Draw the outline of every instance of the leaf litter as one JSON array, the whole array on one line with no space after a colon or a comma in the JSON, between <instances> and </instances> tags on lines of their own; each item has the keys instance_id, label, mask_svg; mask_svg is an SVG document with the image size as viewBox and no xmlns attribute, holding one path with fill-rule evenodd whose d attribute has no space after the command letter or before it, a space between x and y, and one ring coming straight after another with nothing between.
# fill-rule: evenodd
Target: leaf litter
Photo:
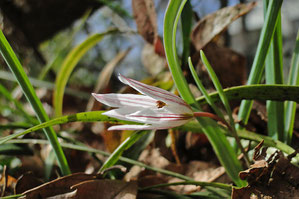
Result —
<instances>
[{"instance_id":1,"label":"leaf litter","mask_svg":"<svg viewBox=\"0 0 299 199\"><path fill-rule=\"evenodd\" d=\"M267 158L267 147L262 147L263 141L255 147L253 160L255 161L248 170L240 172L240 178L248 181L248 186L239 189L237 188L233 188L232 197L234 199L263 198L261 199L280 198L299 198L299 168L291 163L291 159L297 155L297 152L285 157L281 151L276 151Z\"/></svg>"}]
</instances>

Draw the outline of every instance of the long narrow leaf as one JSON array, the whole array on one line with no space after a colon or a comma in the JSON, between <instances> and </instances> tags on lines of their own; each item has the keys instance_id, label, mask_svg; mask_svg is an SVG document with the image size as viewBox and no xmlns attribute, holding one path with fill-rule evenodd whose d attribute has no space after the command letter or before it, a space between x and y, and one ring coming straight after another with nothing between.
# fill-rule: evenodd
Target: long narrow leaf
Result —
<instances>
[{"instance_id":1,"label":"long narrow leaf","mask_svg":"<svg viewBox=\"0 0 299 199\"><path fill-rule=\"evenodd\" d=\"M239 148L243 154L244 155L244 159L248 167L250 166L250 161L247 154L244 149L238 136L235 127L235 125L228 99L227 98L219 81L217 76L209 62L206 57L203 51L201 50L200 52L202 61L204 64L215 87L219 94L221 100L224 106L229 117L229 121L231 128L231 132L234 137Z\"/></svg>"},{"instance_id":2,"label":"long narrow leaf","mask_svg":"<svg viewBox=\"0 0 299 199\"><path fill-rule=\"evenodd\" d=\"M283 76L282 45L281 22L281 14L279 10L276 28L270 46L266 59L265 66L266 84L283 84ZM267 106L268 124L267 122L268 130L268 135L274 138L278 139L282 141L284 140L284 103L275 101L267 101ZM269 0L264 0L264 13L266 13Z\"/></svg>"},{"instance_id":3,"label":"long narrow leaf","mask_svg":"<svg viewBox=\"0 0 299 199\"><path fill-rule=\"evenodd\" d=\"M117 30L113 29L112 30L108 30L107 32L95 34L89 37L84 41L76 47L69 53L64 61L62 66L56 79L55 86L55 88L53 98L53 103L55 111L55 116L57 117L62 115L62 108L64 91L68 80L72 72L76 65L86 52L100 41L102 40L104 36L116 32L116 31Z\"/></svg>"},{"instance_id":4,"label":"long narrow leaf","mask_svg":"<svg viewBox=\"0 0 299 199\"><path fill-rule=\"evenodd\" d=\"M146 187L145 187L140 190L146 190L156 188L166 187L170 186L183 185L191 185L204 186L208 186L213 185L213 187L217 187L223 189L225 189L231 191L232 186L220 183L214 182L206 182L190 181L186 181L182 182L177 182L171 183L159 184Z\"/></svg>"},{"instance_id":5,"label":"long narrow leaf","mask_svg":"<svg viewBox=\"0 0 299 199\"><path fill-rule=\"evenodd\" d=\"M200 53L202 61L207 70L210 77L215 87L218 92L220 98L225 108L230 120L230 123L233 127L234 125L234 121L232 117L232 112L227 98L219 81L217 76L209 62L206 57L203 51L201 49Z\"/></svg>"},{"instance_id":6,"label":"long narrow leaf","mask_svg":"<svg viewBox=\"0 0 299 199\"><path fill-rule=\"evenodd\" d=\"M85 112L79 113L72 115L64 116L57 118L51 120L32 127L22 132L17 133L4 137L0 138L0 144L2 144L7 141L18 137L44 128L53 126L59 124L63 124L65 123L78 121L85 122L105 121L114 122L130 123L131 122L126 122L102 115L101 113L105 112L103 111L95 111L91 112Z\"/></svg>"},{"instance_id":7,"label":"long narrow leaf","mask_svg":"<svg viewBox=\"0 0 299 199\"><path fill-rule=\"evenodd\" d=\"M287 143L290 144L292 139L294 123L295 119L296 109L296 103L294 102L286 102L285 123L285 140L287 140ZM298 29L297 35L296 42L294 50L292 57L291 66L289 73L288 85L299 85L299 31Z\"/></svg>"},{"instance_id":8,"label":"long narrow leaf","mask_svg":"<svg viewBox=\"0 0 299 199\"><path fill-rule=\"evenodd\" d=\"M260 82L264 68L264 65L266 57L275 28L277 20L282 3L283 0L271 0L269 5L265 19L264 26L263 26L258 45L256 53L250 73L249 78L247 84L249 85L253 84L257 84ZM238 116L240 120L242 120L244 124L247 124L251 110L253 101L248 101L246 100L241 103Z\"/></svg>"},{"instance_id":9,"label":"long narrow leaf","mask_svg":"<svg viewBox=\"0 0 299 199\"><path fill-rule=\"evenodd\" d=\"M173 77L176 86L182 98L189 104L195 105L196 107L196 103L194 97L191 92L183 73L179 63L176 51L176 29L178 21L179 18L185 3L186 3L186 0L176 2L172 0L169 2L167 10L165 14L164 23L164 46L166 54L167 61Z\"/></svg>"},{"instance_id":10,"label":"long narrow leaf","mask_svg":"<svg viewBox=\"0 0 299 199\"><path fill-rule=\"evenodd\" d=\"M283 101L294 101L299 103L299 86L277 85L264 85L260 84L262 85L249 85L239 86L228 88L223 90L228 100L243 100L241 99L250 100L259 100L264 101L268 100ZM213 102L217 102L220 101L219 93L217 92L209 93L209 94ZM202 104L206 104L207 102L204 96L197 98L198 103Z\"/></svg>"},{"instance_id":11,"label":"long narrow leaf","mask_svg":"<svg viewBox=\"0 0 299 199\"><path fill-rule=\"evenodd\" d=\"M203 96L208 104L210 105L215 112L220 118L224 119L224 115L222 113L217 107L207 91L203 85L196 72L193 65L190 56L188 59L189 68L197 86L203 95Z\"/></svg>"},{"instance_id":12,"label":"long narrow leaf","mask_svg":"<svg viewBox=\"0 0 299 199\"><path fill-rule=\"evenodd\" d=\"M21 64L18 59L13 50L6 39L2 31L0 29L0 51L2 56L18 82L23 91L24 94L36 113L37 117L40 122L45 122L49 120L48 116L45 111L43 107L41 102L37 96ZM57 136L55 132L52 127L44 128L44 131L52 146L55 152L57 159L58 163L63 174L64 175L70 174L70 170L66 159L62 149L57 139Z\"/></svg>"},{"instance_id":13,"label":"long narrow leaf","mask_svg":"<svg viewBox=\"0 0 299 199\"><path fill-rule=\"evenodd\" d=\"M164 23L164 45L167 59L169 67L172 73L173 78L177 88L182 98L190 105L194 105L199 108L194 97L189 88L185 78L184 78L178 59L176 51L176 30L178 21L186 0L180 1L170 0L165 14ZM216 122L210 119L206 118L198 118L198 120L202 126L205 133L210 141L217 156L222 165L224 166L228 174L235 183L239 186L244 186L246 183L239 178L238 172L242 170L241 164L238 160L236 155L233 150L228 141L224 135L218 132L218 127Z\"/></svg>"}]
</instances>

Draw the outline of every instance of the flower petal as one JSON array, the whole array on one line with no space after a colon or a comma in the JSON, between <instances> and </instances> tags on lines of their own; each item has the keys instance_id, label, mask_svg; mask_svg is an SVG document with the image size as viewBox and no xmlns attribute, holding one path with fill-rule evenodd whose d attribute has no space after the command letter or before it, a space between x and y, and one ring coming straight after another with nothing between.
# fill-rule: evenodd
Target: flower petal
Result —
<instances>
[{"instance_id":1,"label":"flower petal","mask_svg":"<svg viewBox=\"0 0 299 199\"><path fill-rule=\"evenodd\" d=\"M176 117L166 117L162 118L160 117L142 116L131 116L131 115L127 117L131 121L133 121L147 124L151 124L156 125L163 126L163 129L167 129L166 128L165 126L169 126L173 127L182 125L186 123L192 119L184 117L186 118L180 117L182 118Z\"/></svg>"},{"instance_id":2,"label":"flower petal","mask_svg":"<svg viewBox=\"0 0 299 199\"><path fill-rule=\"evenodd\" d=\"M185 124L184 122L183 124L177 125L120 125L112 126L108 128L109 132L111 130L155 130L168 129L172 128Z\"/></svg>"},{"instance_id":3,"label":"flower petal","mask_svg":"<svg viewBox=\"0 0 299 199\"><path fill-rule=\"evenodd\" d=\"M144 108L152 107L156 107L157 101L154 99L150 97L142 95L128 94L98 94L92 93L96 100L108 106L115 107L129 106L134 107L146 107Z\"/></svg>"},{"instance_id":4,"label":"flower petal","mask_svg":"<svg viewBox=\"0 0 299 199\"><path fill-rule=\"evenodd\" d=\"M105 116L116 118L121 120L132 121L136 122L136 120L128 118L127 116L133 113L138 111L139 109L140 111L140 108L134 107L122 107L124 108L115 109L102 113L102 115L107 115Z\"/></svg>"},{"instance_id":5,"label":"flower petal","mask_svg":"<svg viewBox=\"0 0 299 199\"><path fill-rule=\"evenodd\" d=\"M160 109L156 110L152 109L145 109L143 110L134 112L134 113L127 115L126 116L126 120L138 122L152 125L154 129L164 129L171 128L182 125L188 122L192 119L193 119L193 115L183 114L177 114L165 112L164 111Z\"/></svg>"},{"instance_id":6,"label":"flower petal","mask_svg":"<svg viewBox=\"0 0 299 199\"><path fill-rule=\"evenodd\" d=\"M166 124L173 121L174 122L176 122L182 120L188 120L193 117L190 115L184 114L180 114L170 113L152 109L143 109L145 110L140 110L130 114L126 115L126 118L130 119L130 121L134 121L143 123L152 124L159 124L164 123Z\"/></svg>"},{"instance_id":7,"label":"flower petal","mask_svg":"<svg viewBox=\"0 0 299 199\"><path fill-rule=\"evenodd\" d=\"M160 129L165 129L167 125L168 126L172 127L179 126L188 122L189 121L193 118L191 115L183 114L177 114L164 112L159 110L149 109L144 109L140 111L140 109L135 107L122 107L124 108L114 109L101 114L122 120L136 122L154 125L156 125L160 127L162 126L164 128L157 128Z\"/></svg>"},{"instance_id":8,"label":"flower petal","mask_svg":"<svg viewBox=\"0 0 299 199\"><path fill-rule=\"evenodd\" d=\"M190 109L189 105L188 105L179 97L165 90L152 86L144 84L140 82L123 76L119 74L119 76L118 77L121 82L130 86L138 91L143 94L151 97L157 100L160 100L166 103L170 103L177 104L188 107Z\"/></svg>"},{"instance_id":9,"label":"flower petal","mask_svg":"<svg viewBox=\"0 0 299 199\"><path fill-rule=\"evenodd\" d=\"M107 129L109 130L149 130L156 129L151 125L115 125L117 126L112 126Z\"/></svg>"}]
</instances>

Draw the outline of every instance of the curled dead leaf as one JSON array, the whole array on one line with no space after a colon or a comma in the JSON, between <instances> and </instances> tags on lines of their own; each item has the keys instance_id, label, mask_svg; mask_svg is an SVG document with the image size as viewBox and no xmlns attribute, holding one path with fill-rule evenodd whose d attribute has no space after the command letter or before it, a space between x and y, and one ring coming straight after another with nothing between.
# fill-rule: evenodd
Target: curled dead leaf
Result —
<instances>
[{"instance_id":1,"label":"curled dead leaf","mask_svg":"<svg viewBox=\"0 0 299 199\"><path fill-rule=\"evenodd\" d=\"M299 198L299 192L298 188L299 184L299 168L292 164L291 161L292 157L296 156L297 152L286 157L285 157L281 151L277 151L272 154L267 160L266 157L266 152L267 148L261 148L262 141L255 149L253 160L255 161L253 165L247 170L240 173L240 178L248 180L248 186L241 188L233 188L232 197L234 199L244 199L256 197L257 198Z\"/></svg>"},{"instance_id":2,"label":"curled dead leaf","mask_svg":"<svg viewBox=\"0 0 299 199\"><path fill-rule=\"evenodd\" d=\"M244 4L238 4L234 6L228 7L223 8L209 15L208 15L198 22L194 29L192 30L191 37L193 43L197 50L201 50L202 49L215 37L220 33L227 28L228 25L241 16L247 13L251 10L256 6L256 2L250 2L252 3Z\"/></svg>"}]
</instances>

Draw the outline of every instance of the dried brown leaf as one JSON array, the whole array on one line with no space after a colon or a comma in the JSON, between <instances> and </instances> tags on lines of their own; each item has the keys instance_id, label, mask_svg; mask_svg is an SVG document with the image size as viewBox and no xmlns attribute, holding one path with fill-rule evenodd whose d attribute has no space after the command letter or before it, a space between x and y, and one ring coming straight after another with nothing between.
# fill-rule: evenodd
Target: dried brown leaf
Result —
<instances>
[{"instance_id":1,"label":"dried brown leaf","mask_svg":"<svg viewBox=\"0 0 299 199\"><path fill-rule=\"evenodd\" d=\"M157 30L156 15L155 8L153 0L132 0L132 5L134 16L139 34L148 42L152 44L154 44L155 39L157 36Z\"/></svg>"},{"instance_id":2,"label":"dried brown leaf","mask_svg":"<svg viewBox=\"0 0 299 199\"><path fill-rule=\"evenodd\" d=\"M70 187L76 184L80 183L84 181L95 179L96 177L95 175L91 175L82 173L76 173L66 176L62 177L41 185L32 189L26 191L21 194L25 196L25 198L35 199L44 198L57 195L62 194L69 192L70 192Z\"/></svg>"},{"instance_id":3,"label":"dried brown leaf","mask_svg":"<svg viewBox=\"0 0 299 199\"><path fill-rule=\"evenodd\" d=\"M15 188L15 194L19 194L24 192L28 190L38 186L42 184L43 182L38 178L34 176L32 172L28 172L20 176L17 181Z\"/></svg>"},{"instance_id":4,"label":"dried brown leaf","mask_svg":"<svg viewBox=\"0 0 299 199\"><path fill-rule=\"evenodd\" d=\"M68 198L77 199L85 198L92 199L135 199L137 194L137 183L135 182L127 182L119 180L109 180L107 179L99 180L95 179L97 180L91 180L82 182L71 187L72 190L77 190L75 194L73 195L76 195Z\"/></svg>"},{"instance_id":5,"label":"dried brown leaf","mask_svg":"<svg viewBox=\"0 0 299 199\"><path fill-rule=\"evenodd\" d=\"M201 50L207 44L216 36L220 33L227 28L228 25L241 16L247 13L256 6L256 2L251 2L253 3L245 4L238 4L234 6L230 7L226 7L221 9L216 12L209 15L208 15L198 22L194 29L193 30L191 36L192 41L197 50Z\"/></svg>"},{"instance_id":6,"label":"dried brown leaf","mask_svg":"<svg viewBox=\"0 0 299 199\"><path fill-rule=\"evenodd\" d=\"M254 157L255 163L247 170L240 173L240 178L248 180L248 186L238 189L233 187L232 197L233 199L262 198L299 198L299 168L290 163L292 157L296 156L297 152L287 157L284 156L282 152L278 151L274 152L266 161L266 148L261 148L262 142L255 148Z\"/></svg>"}]
</instances>

